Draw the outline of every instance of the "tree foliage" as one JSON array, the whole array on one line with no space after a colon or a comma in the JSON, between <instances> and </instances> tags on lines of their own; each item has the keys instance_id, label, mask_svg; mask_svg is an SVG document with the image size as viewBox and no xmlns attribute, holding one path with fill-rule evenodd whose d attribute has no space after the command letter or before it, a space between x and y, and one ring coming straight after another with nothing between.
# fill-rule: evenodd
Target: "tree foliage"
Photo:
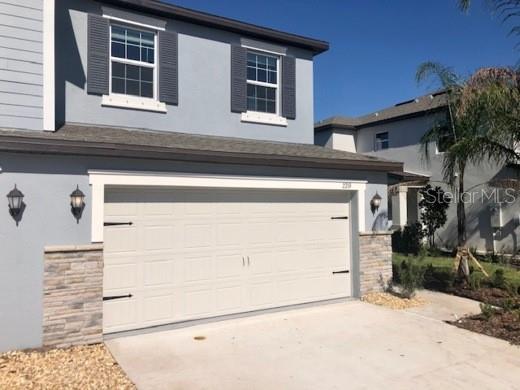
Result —
<instances>
[{"instance_id":1,"label":"tree foliage","mask_svg":"<svg viewBox=\"0 0 520 390\"><path fill-rule=\"evenodd\" d=\"M445 224L447 220L447 210L450 204L450 200L446 196L444 190L439 186L433 187L429 183L418 191L422 198L419 204L421 211L420 218L425 228L425 232L429 242L429 246L433 248L435 245L435 232Z\"/></svg>"}]
</instances>

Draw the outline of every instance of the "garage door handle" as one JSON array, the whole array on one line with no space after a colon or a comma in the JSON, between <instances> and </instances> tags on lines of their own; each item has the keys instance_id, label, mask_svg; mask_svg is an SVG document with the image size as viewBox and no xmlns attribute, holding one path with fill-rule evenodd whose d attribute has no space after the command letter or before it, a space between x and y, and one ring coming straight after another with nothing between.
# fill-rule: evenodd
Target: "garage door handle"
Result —
<instances>
[{"instance_id":1,"label":"garage door handle","mask_svg":"<svg viewBox=\"0 0 520 390\"><path fill-rule=\"evenodd\" d=\"M132 298L133 295L132 294L128 294L126 295L121 295L111 296L103 297L103 301L113 300L118 299L128 298Z\"/></svg>"},{"instance_id":2,"label":"garage door handle","mask_svg":"<svg viewBox=\"0 0 520 390\"><path fill-rule=\"evenodd\" d=\"M247 258L248 266L250 266L250 258L248 255Z\"/></svg>"},{"instance_id":3,"label":"garage door handle","mask_svg":"<svg viewBox=\"0 0 520 390\"><path fill-rule=\"evenodd\" d=\"M242 256L243 266L245 266L245 258L246 257Z\"/></svg>"},{"instance_id":4,"label":"garage door handle","mask_svg":"<svg viewBox=\"0 0 520 390\"><path fill-rule=\"evenodd\" d=\"M133 222L104 222L104 226L112 226L129 225L133 225Z\"/></svg>"},{"instance_id":5,"label":"garage door handle","mask_svg":"<svg viewBox=\"0 0 520 390\"><path fill-rule=\"evenodd\" d=\"M344 270L340 271L333 271L332 274L347 274L351 271L347 270Z\"/></svg>"},{"instance_id":6,"label":"garage door handle","mask_svg":"<svg viewBox=\"0 0 520 390\"><path fill-rule=\"evenodd\" d=\"M332 220L347 220L348 218L348 216L339 216L335 217L331 217Z\"/></svg>"}]
</instances>

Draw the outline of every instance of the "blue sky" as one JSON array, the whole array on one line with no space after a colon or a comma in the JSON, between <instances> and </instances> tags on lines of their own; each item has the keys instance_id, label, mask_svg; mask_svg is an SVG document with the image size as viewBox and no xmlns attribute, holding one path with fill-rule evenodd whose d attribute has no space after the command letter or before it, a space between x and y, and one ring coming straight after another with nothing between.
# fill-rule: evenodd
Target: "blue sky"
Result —
<instances>
[{"instance_id":1,"label":"blue sky","mask_svg":"<svg viewBox=\"0 0 520 390\"><path fill-rule=\"evenodd\" d=\"M520 51L514 49L515 39L508 36L509 27L500 23L485 6L483 1L475 0L469 14L461 14L456 5L456 0L265 0L258 2L239 0L173 0L174 4L328 41L331 47L329 51L316 57L314 70L315 94L315 119L319 120L334 115L356 116L376 110L425 93L435 87L428 84L418 86L413 78L420 62L432 60L451 66L460 74L467 74L482 66L514 65L520 57Z\"/></svg>"}]
</instances>

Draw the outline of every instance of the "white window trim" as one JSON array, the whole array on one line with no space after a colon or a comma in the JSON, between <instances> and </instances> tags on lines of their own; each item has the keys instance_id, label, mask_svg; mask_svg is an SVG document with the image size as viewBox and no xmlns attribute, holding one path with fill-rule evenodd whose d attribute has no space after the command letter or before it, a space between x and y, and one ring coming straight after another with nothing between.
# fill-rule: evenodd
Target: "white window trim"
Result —
<instances>
[{"instance_id":1,"label":"white window trim","mask_svg":"<svg viewBox=\"0 0 520 390\"><path fill-rule=\"evenodd\" d=\"M158 70L158 42L157 31L152 30L162 30L159 28L104 15L107 18L121 23L111 23L109 30L109 48L110 52L109 61L109 95L102 95L102 106L135 109L140 110L160 112L164 113L167 112L166 104L158 100L159 89ZM112 25L124 27L133 28L139 31L154 33L154 63L152 64L141 61L112 57L111 51L112 39ZM153 86L153 98L149 98L130 95L113 93L112 90L112 62L152 68L154 81ZM129 24L133 26L124 26ZM133 27L138 26L142 28Z\"/></svg>"},{"instance_id":2,"label":"white window trim","mask_svg":"<svg viewBox=\"0 0 520 390\"><path fill-rule=\"evenodd\" d=\"M281 115L281 57L286 54L260 49L245 45L241 45L249 51L258 53L258 54L276 58L277 64L277 85L269 83L246 79L246 84L250 84L255 85L272 88L276 88L276 113L268 113L256 111L247 111L241 114L241 121L244 122L265 124L281 126L287 126L288 122L286 118Z\"/></svg>"},{"instance_id":3,"label":"white window trim","mask_svg":"<svg viewBox=\"0 0 520 390\"><path fill-rule=\"evenodd\" d=\"M130 25L140 27L147 29L149 29L161 31L165 31L165 28L163 27L153 25L145 24L129 20L111 16L104 13L103 17L112 21L119 22L121 23Z\"/></svg>"},{"instance_id":4,"label":"white window trim","mask_svg":"<svg viewBox=\"0 0 520 390\"><path fill-rule=\"evenodd\" d=\"M104 199L106 186L128 186L132 187L141 186L181 187L214 188L261 189L344 191L358 191L358 232L365 232L365 194L367 181L361 180L351 180L339 181L323 179L309 179L278 177L261 177L192 174L159 172L112 171L88 170L89 180L92 192L92 213L91 238L92 242L103 242L104 224Z\"/></svg>"}]
</instances>

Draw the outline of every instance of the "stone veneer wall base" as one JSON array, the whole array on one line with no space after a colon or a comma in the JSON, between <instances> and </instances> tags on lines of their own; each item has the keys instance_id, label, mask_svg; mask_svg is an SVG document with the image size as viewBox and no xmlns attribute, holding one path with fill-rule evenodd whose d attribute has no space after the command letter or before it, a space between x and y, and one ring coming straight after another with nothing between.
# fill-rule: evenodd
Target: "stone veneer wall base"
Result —
<instances>
[{"instance_id":1,"label":"stone veneer wall base","mask_svg":"<svg viewBox=\"0 0 520 390\"><path fill-rule=\"evenodd\" d=\"M91 344L102 342L103 278L103 244L93 244L91 245L46 247L44 254L43 307L43 347L67 347L75 345Z\"/></svg>"},{"instance_id":2,"label":"stone veneer wall base","mask_svg":"<svg viewBox=\"0 0 520 390\"><path fill-rule=\"evenodd\" d=\"M391 232L375 232L359 233L360 282L360 295L362 296L372 292L381 292L385 289L392 277L392 257Z\"/></svg>"}]
</instances>

